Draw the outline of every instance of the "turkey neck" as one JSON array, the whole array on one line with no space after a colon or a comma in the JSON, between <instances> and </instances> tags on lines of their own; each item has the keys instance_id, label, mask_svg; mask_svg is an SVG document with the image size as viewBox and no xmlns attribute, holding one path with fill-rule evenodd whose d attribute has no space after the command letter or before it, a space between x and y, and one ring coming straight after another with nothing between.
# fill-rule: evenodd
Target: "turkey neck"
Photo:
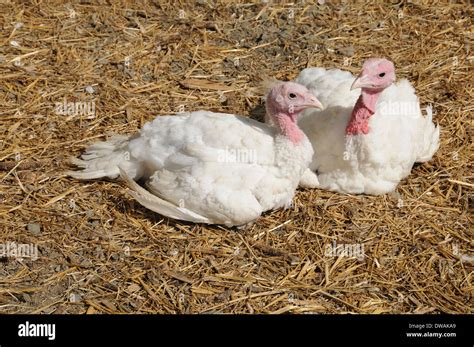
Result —
<instances>
[{"instance_id":1,"label":"turkey neck","mask_svg":"<svg viewBox=\"0 0 474 347\"><path fill-rule=\"evenodd\" d=\"M278 113L272 117L279 131L279 133L289 139L293 144L299 144L303 140L304 136L303 130L302 132L297 125L297 114L292 114Z\"/></svg>"},{"instance_id":2,"label":"turkey neck","mask_svg":"<svg viewBox=\"0 0 474 347\"><path fill-rule=\"evenodd\" d=\"M279 134L289 139L292 143L297 144L301 142L305 136L302 130L300 130L297 124L297 118L299 113L287 113L279 111L274 105L270 99L267 99L266 105L265 105L267 116L276 127Z\"/></svg>"},{"instance_id":3,"label":"turkey neck","mask_svg":"<svg viewBox=\"0 0 474 347\"><path fill-rule=\"evenodd\" d=\"M346 135L353 135L368 134L370 129L369 128L369 119L375 112L375 107L379 96L382 90L378 90L368 89L363 88L361 94L356 103L352 111L351 117L346 128Z\"/></svg>"}]
</instances>

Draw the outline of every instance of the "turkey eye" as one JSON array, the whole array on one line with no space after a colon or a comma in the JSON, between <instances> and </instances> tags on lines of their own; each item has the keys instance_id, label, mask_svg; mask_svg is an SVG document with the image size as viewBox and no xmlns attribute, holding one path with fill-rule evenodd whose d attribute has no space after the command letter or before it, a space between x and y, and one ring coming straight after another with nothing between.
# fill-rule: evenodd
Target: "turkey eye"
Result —
<instances>
[{"instance_id":1,"label":"turkey eye","mask_svg":"<svg viewBox=\"0 0 474 347\"><path fill-rule=\"evenodd\" d=\"M380 77L384 77L385 76L385 72L383 72L378 75Z\"/></svg>"},{"instance_id":2,"label":"turkey eye","mask_svg":"<svg viewBox=\"0 0 474 347\"><path fill-rule=\"evenodd\" d=\"M289 98L294 99L297 97L296 94L293 93L289 93Z\"/></svg>"}]
</instances>

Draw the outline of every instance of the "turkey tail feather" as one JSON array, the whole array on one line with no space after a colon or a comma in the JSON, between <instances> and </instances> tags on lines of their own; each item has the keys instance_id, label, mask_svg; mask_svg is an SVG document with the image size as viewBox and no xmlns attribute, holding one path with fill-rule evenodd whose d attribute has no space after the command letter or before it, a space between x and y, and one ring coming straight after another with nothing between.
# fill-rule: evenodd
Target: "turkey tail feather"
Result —
<instances>
[{"instance_id":1,"label":"turkey tail feather","mask_svg":"<svg viewBox=\"0 0 474 347\"><path fill-rule=\"evenodd\" d=\"M439 144L440 128L438 124L436 127L432 121L432 117L433 113L431 104L425 108L426 110L427 116L425 117L423 142L420 155L418 155L417 162L425 162L431 160L434 154L439 148Z\"/></svg>"},{"instance_id":2,"label":"turkey tail feather","mask_svg":"<svg viewBox=\"0 0 474 347\"><path fill-rule=\"evenodd\" d=\"M96 143L89 146L81 157L81 159L77 158L71 158L70 162L83 170L77 171L70 171L64 172L68 175L75 178L84 180L89 179L93 179L105 177L116 178L120 173L118 165L128 166L128 169L132 168L134 164L130 157L128 150L129 137L119 135L113 137L106 141Z\"/></svg>"}]
</instances>

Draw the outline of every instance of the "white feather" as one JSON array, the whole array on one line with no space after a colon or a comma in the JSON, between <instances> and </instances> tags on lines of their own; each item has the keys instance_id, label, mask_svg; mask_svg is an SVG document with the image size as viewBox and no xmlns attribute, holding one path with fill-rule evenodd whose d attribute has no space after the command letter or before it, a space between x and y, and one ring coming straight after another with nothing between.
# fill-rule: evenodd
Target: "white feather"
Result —
<instances>
[{"instance_id":1,"label":"white feather","mask_svg":"<svg viewBox=\"0 0 474 347\"><path fill-rule=\"evenodd\" d=\"M306 110L300 119L299 126L307 135L315 150L310 169L317 174L319 184L313 184L314 187L345 193L383 194L394 190L400 181L409 174L415 162L424 162L430 160L439 146L439 127L433 124L431 107L426 108L427 116L423 116L414 89L407 80L402 80L385 89L379 97L374 115L370 116L369 123L370 132L366 135L355 135L346 136L345 130L351 115L352 110L360 94L360 90L349 90L355 78L350 72L338 70L327 70L320 68L308 68L301 72L296 81L306 86L322 103L325 107L323 111ZM303 175L304 180L300 184L306 187L311 173L307 172Z\"/></svg>"},{"instance_id":2,"label":"white feather","mask_svg":"<svg viewBox=\"0 0 474 347\"><path fill-rule=\"evenodd\" d=\"M268 125L241 116L203 111L199 111L175 116L160 116L145 125L137 136L129 138L120 137L89 147L81 160L76 159L72 162L85 170L77 172L68 172L71 176L81 179L122 176L132 190L131 194L142 205L168 217L195 222L218 224L225 224L229 226L245 224L259 217L263 211L285 207L292 199L300 179L311 161L313 150L306 136L300 143L295 144ZM139 179L145 179L148 191L134 182Z\"/></svg>"}]
</instances>

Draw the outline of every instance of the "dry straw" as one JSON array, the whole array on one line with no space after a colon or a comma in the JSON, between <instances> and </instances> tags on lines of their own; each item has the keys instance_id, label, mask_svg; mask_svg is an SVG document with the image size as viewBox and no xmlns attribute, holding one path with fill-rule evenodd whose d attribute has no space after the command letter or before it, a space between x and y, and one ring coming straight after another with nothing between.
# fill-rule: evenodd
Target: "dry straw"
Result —
<instances>
[{"instance_id":1,"label":"dry straw","mask_svg":"<svg viewBox=\"0 0 474 347\"><path fill-rule=\"evenodd\" d=\"M29 4L5 0L0 3L1 44L0 49L0 241L37 245L40 259L0 258L0 312L59 313L387 313L473 313L473 181L472 130L473 96L472 9L467 3L374 3L300 2L293 4L200 1L193 5L182 3L120 1L111 6L104 1L59 2L39 1ZM344 195L316 190L299 190L290 209L268 213L244 231L170 221L141 207L124 193L124 183L107 180L80 182L61 174L69 167L65 158L78 154L90 143L113 133L132 134L154 116L200 109L259 116L262 102L259 86L264 75L288 81L306 66L337 67L356 73L366 57L386 56L395 62L399 78L408 78L414 85L422 103L434 105L436 122L442 126L441 148L432 161L415 167L410 177L402 181L396 193L377 197ZM364 257L356 258L325 252L332 245L363 245Z\"/></svg>"}]
</instances>

